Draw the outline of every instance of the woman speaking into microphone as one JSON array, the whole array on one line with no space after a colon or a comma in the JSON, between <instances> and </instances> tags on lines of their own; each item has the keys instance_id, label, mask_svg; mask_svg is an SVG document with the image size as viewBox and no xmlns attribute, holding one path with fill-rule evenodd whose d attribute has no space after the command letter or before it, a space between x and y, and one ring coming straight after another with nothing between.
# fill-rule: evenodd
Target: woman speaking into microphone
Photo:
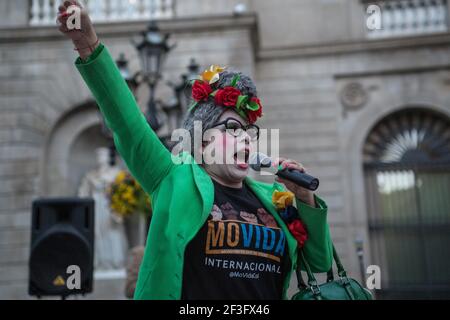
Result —
<instances>
[{"instance_id":1,"label":"woman speaking into microphone","mask_svg":"<svg viewBox=\"0 0 450 320\"><path fill-rule=\"evenodd\" d=\"M134 299L288 299L287 291L292 273L296 269L298 253L301 249L313 272L326 272L331 268L332 248L327 221L327 207L324 201L312 192L289 181L279 178L272 184L258 182L248 177L248 160L253 144L259 138L259 129L256 123L262 114L262 105L252 80L245 75L214 66L205 71L192 85L192 103L183 125L192 135L195 121L201 121L203 133L210 128L218 131L220 139L206 140L199 146L181 154L182 162L174 161L171 153L165 148L147 122L106 47L101 43L85 10L81 8L81 29L67 29L68 9L71 5L81 6L75 1L67 1L59 7L58 21L59 30L71 40L79 55L75 63L76 67L95 98L107 125L112 131L116 147L132 174L152 198L153 215L135 292ZM288 159L277 159L275 165L304 172L304 168L299 162ZM221 162L208 161L207 149L214 149L215 157L223 158ZM194 152L203 153L203 162L192 161Z\"/></svg>"}]
</instances>

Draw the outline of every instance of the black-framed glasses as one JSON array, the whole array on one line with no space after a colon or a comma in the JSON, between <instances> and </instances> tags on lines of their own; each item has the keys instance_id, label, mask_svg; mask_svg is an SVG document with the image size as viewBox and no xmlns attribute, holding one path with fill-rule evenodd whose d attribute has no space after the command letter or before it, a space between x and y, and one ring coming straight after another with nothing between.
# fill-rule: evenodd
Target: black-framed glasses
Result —
<instances>
[{"instance_id":1,"label":"black-framed glasses","mask_svg":"<svg viewBox=\"0 0 450 320\"><path fill-rule=\"evenodd\" d=\"M228 118L214 125L214 127L216 127L224 124L226 132L230 134L235 137L240 137L246 132L249 137L250 137L251 141L255 141L259 139L259 132L260 128L256 125L252 124L244 125L241 122L234 118Z\"/></svg>"}]
</instances>

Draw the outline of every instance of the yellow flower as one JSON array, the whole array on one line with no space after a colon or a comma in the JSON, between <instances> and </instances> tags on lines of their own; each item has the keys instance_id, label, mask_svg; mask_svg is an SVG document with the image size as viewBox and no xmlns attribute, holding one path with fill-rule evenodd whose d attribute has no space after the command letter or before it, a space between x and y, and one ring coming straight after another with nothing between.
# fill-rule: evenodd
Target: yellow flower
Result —
<instances>
[{"instance_id":1,"label":"yellow flower","mask_svg":"<svg viewBox=\"0 0 450 320\"><path fill-rule=\"evenodd\" d=\"M117 175L115 181L117 183L119 183L123 181L126 177L126 172L124 171L120 171Z\"/></svg>"},{"instance_id":2,"label":"yellow flower","mask_svg":"<svg viewBox=\"0 0 450 320\"><path fill-rule=\"evenodd\" d=\"M272 201L278 210L281 210L285 208L293 203L294 195L292 192L286 191L279 191L275 190L272 195Z\"/></svg>"},{"instance_id":3,"label":"yellow flower","mask_svg":"<svg viewBox=\"0 0 450 320\"><path fill-rule=\"evenodd\" d=\"M204 71L201 75L202 80L209 83L210 84L214 83L219 80L219 76L220 72L224 71L225 67L221 67L217 65L211 65L209 68Z\"/></svg>"},{"instance_id":4,"label":"yellow flower","mask_svg":"<svg viewBox=\"0 0 450 320\"><path fill-rule=\"evenodd\" d=\"M127 171L121 170L115 178L113 183L109 187L108 192L109 190L110 207L114 213L122 217L125 217L133 214L137 212L146 212L151 210L150 200L141 186Z\"/></svg>"}]
</instances>

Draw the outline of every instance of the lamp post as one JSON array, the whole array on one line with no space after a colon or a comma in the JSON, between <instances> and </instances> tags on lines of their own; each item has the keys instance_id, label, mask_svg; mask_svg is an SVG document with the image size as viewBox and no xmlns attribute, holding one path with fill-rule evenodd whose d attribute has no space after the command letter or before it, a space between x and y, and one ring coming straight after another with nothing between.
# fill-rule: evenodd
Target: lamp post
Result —
<instances>
[{"instance_id":1,"label":"lamp post","mask_svg":"<svg viewBox=\"0 0 450 320\"><path fill-rule=\"evenodd\" d=\"M150 98L149 96L148 108L146 116L147 120L154 131L157 132L161 126L157 114L157 108L155 98L155 90L159 80L161 77L161 68L166 56L174 46L169 46L168 41L171 34L162 34L155 21L151 21L146 31L141 33L141 38L133 42L139 54L142 68L141 74L143 78L143 82L146 82L149 88Z\"/></svg>"},{"instance_id":2,"label":"lamp post","mask_svg":"<svg viewBox=\"0 0 450 320\"><path fill-rule=\"evenodd\" d=\"M194 79L199 76L198 75L200 67L196 61L195 58L191 58L188 67L187 66L188 70L187 76L188 80L190 80Z\"/></svg>"},{"instance_id":3,"label":"lamp post","mask_svg":"<svg viewBox=\"0 0 450 320\"><path fill-rule=\"evenodd\" d=\"M365 280L364 255L364 250L363 245L364 243L362 238L361 237L357 237L355 240L355 246L359 264L361 280L363 282L365 282L366 278Z\"/></svg>"},{"instance_id":4,"label":"lamp post","mask_svg":"<svg viewBox=\"0 0 450 320\"><path fill-rule=\"evenodd\" d=\"M118 67L120 73L126 82L133 94L135 94L137 88L139 84L138 77L140 74L138 71L136 74L132 75L128 67L128 61L123 53L121 53L116 61L116 63Z\"/></svg>"},{"instance_id":5,"label":"lamp post","mask_svg":"<svg viewBox=\"0 0 450 320\"><path fill-rule=\"evenodd\" d=\"M191 86L191 80L196 79L198 76L200 67L194 58L191 58L190 61L189 65L187 66L188 72L184 74L181 76L184 82L182 89L179 93L181 103L183 112L186 112L189 106L192 87Z\"/></svg>"},{"instance_id":6,"label":"lamp post","mask_svg":"<svg viewBox=\"0 0 450 320\"><path fill-rule=\"evenodd\" d=\"M191 88L190 81L198 77L198 74L200 67L196 62L194 58L191 58L188 67L187 65L188 72L180 75L180 82L176 83L169 81L167 84L173 89L175 97L177 98L180 105L181 111L183 114L187 111L190 99L191 92ZM181 125L178 122L177 126Z\"/></svg>"},{"instance_id":7,"label":"lamp post","mask_svg":"<svg viewBox=\"0 0 450 320\"><path fill-rule=\"evenodd\" d=\"M168 81L167 85L173 89L173 95L167 102L163 104L162 109L166 115L168 124L168 134L161 138L166 146L170 149L172 144L170 140L173 130L180 127L182 118L187 111L190 99L191 89L190 80L194 79L198 76L199 66L192 57L188 66L187 65L188 72L181 74L179 82Z\"/></svg>"}]
</instances>

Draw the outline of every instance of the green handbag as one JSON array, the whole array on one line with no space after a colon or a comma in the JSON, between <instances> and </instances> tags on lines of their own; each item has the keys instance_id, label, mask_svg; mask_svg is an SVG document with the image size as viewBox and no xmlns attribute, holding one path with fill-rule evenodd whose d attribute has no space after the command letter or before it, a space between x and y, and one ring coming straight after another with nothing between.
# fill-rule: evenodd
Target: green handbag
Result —
<instances>
[{"instance_id":1,"label":"green handbag","mask_svg":"<svg viewBox=\"0 0 450 320\"><path fill-rule=\"evenodd\" d=\"M300 261L304 264L308 279L308 286L303 280L300 265L297 266L296 273L298 281L298 285L299 291L292 298L292 300L372 300L373 298L371 292L360 285L356 280L347 277L347 273L341 263L333 244L333 257L337 267L338 271L339 280L335 280L332 267L327 273L327 279L326 283L318 284L304 256L303 251L300 251Z\"/></svg>"}]
</instances>

